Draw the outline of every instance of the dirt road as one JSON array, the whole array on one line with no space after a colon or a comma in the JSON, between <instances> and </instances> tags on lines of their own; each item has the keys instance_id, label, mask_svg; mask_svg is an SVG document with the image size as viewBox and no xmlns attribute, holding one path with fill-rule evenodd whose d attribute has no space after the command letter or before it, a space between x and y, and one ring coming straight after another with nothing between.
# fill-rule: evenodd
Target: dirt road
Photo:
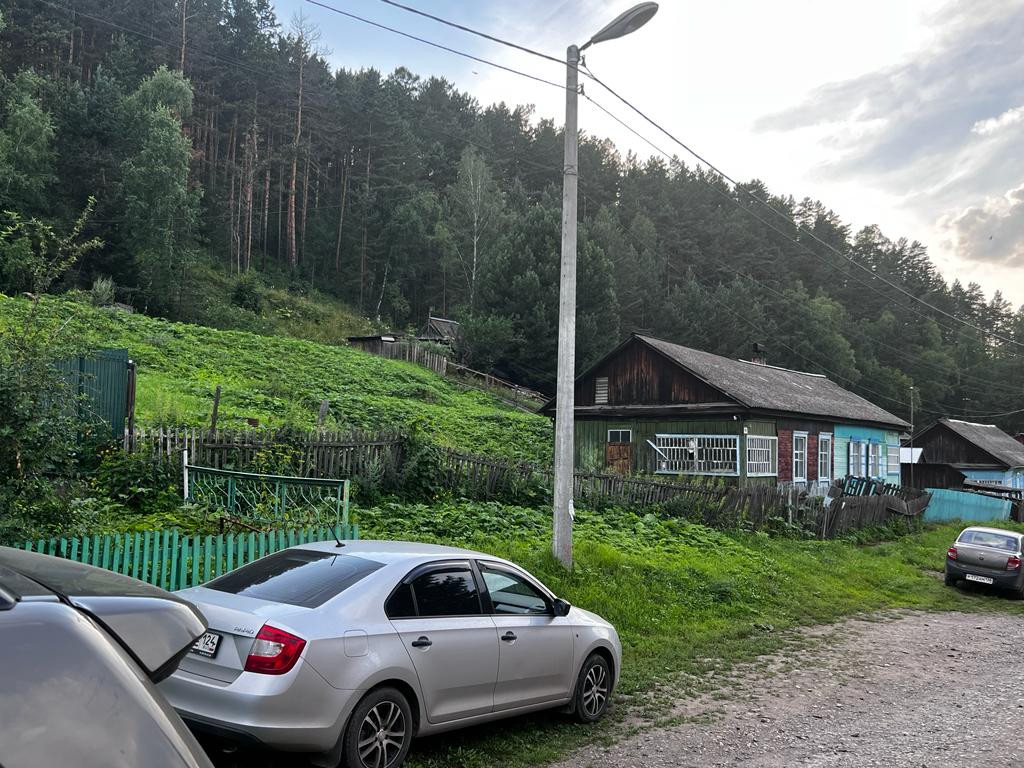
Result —
<instances>
[{"instance_id":1,"label":"dirt road","mask_svg":"<svg viewBox=\"0 0 1024 768\"><path fill-rule=\"evenodd\" d=\"M824 641L774 659L774 675L759 667L725 680L720 689L681 704L665 716L675 716L680 724L642 732L609 748L589 747L558 764L565 768L582 768L759 766L764 768L874 766L889 768L980 765L995 766L1024 766L1024 620L1017 615L911 614L882 621L852 621L824 630Z\"/></svg>"}]
</instances>

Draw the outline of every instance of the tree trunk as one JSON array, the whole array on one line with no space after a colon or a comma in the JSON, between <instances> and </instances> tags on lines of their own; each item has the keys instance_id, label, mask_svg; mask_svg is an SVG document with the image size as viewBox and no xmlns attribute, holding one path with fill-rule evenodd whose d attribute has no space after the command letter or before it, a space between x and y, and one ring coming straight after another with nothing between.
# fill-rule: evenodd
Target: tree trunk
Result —
<instances>
[{"instance_id":1,"label":"tree trunk","mask_svg":"<svg viewBox=\"0 0 1024 768\"><path fill-rule=\"evenodd\" d=\"M186 35L187 13L188 0L180 0L181 6L180 24L181 28L181 40L179 66L179 71L184 75L184 71L186 52Z\"/></svg>"},{"instance_id":2,"label":"tree trunk","mask_svg":"<svg viewBox=\"0 0 1024 768\"><path fill-rule=\"evenodd\" d=\"M288 192L288 218L287 222L288 234L288 253L289 267L294 270L298 263L296 244L296 202L297 180L297 163L301 137L302 123L303 91L303 83L305 59L304 39L300 36L298 43L300 60L299 65L296 119L296 127L292 147L291 168Z\"/></svg>"},{"instance_id":3,"label":"tree trunk","mask_svg":"<svg viewBox=\"0 0 1024 768\"><path fill-rule=\"evenodd\" d=\"M348 157L346 154L342 159L342 168L341 187L339 211L339 216L336 241L335 266L335 273L336 279L340 272L340 260L343 228L348 184Z\"/></svg>"},{"instance_id":4,"label":"tree trunk","mask_svg":"<svg viewBox=\"0 0 1024 768\"><path fill-rule=\"evenodd\" d=\"M304 166L303 179L302 200L302 204L300 220L300 243L299 254L300 260L304 262L306 255L305 251L308 199L309 176L311 148L311 136L307 143L307 148Z\"/></svg>"},{"instance_id":5,"label":"tree trunk","mask_svg":"<svg viewBox=\"0 0 1024 768\"><path fill-rule=\"evenodd\" d=\"M229 182L228 217L229 229L229 263L232 267L236 267L237 255L236 203L236 136L238 119L236 114L233 120L229 137L227 167Z\"/></svg>"},{"instance_id":6,"label":"tree trunk","mask_svg":"<svg viewBox=\"0 0 1024 768\"><path fill-rule=\"evenodd\" d=\"M260 243L261 249L260 265L261 269L265 266L265 259L267 248L268 229L269 223L270 175L270 162L272 155L272 138L268 130L266 165L264 176L263 211L261 222L261 239Z\"/></svg>"},{"instance_id":7,"label":"tree trunk","mask_svg":"<svg viewBox=\"0 0 1024 768\"><path fill-rule=\"evenodd\" d=\"M368 141L367 147L366 172L363 211L362 239L360 265L360 278L359 301L360 312L363 312L366 266L367 228L367 222L369 203L371 158L372 144Z\"/></svg>"}]
</instances>

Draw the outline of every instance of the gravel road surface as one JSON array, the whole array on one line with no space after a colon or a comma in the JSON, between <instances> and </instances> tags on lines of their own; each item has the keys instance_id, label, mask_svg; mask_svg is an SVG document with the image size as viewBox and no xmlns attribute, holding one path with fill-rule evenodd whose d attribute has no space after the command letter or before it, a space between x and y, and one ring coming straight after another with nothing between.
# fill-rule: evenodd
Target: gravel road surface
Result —
<instances>
[{"instance_id":1,"label":"gravel road surface","mask_svg":"<svg viewBox=\"0 0 1024 768\"><path fill-rule=\"evenodd\" d=\"M640 733L610 747L588 747L558 764L563 768L581 768L762 766L766 768L873 766L908 768L940 766L1024 766L1024 622L1019 616L948 613L903 615L875 621L857 620L818 630L824 641L770 660L768 671L761 664L724 681L721 689L679 704L672 715L679 724Z\"/></svg>"}]
</instances>

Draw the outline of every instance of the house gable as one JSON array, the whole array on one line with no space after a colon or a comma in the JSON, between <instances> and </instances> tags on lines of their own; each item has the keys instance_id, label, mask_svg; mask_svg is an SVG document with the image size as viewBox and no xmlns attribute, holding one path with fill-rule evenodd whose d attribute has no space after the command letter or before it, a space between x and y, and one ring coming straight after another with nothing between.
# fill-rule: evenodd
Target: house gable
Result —
<instances>
[{"instance_id":1,"label":"house gable","mask_svg":"<svg viewBox=\"0 0 1024 768\"><path fill-rule=\"evenodd\" d=\"M716 403L735 403L734 399L703 381L636 337L632 337L613 351L575 382L575 402L578 407L606 405L612 407L674 405Z\"/></svg>"}]
</instances>

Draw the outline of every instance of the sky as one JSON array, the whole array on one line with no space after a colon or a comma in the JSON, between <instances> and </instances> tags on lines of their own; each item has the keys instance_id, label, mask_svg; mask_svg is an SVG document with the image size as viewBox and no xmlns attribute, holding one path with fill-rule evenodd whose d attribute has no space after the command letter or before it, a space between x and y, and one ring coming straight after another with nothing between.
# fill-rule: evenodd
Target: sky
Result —
<instances>
[{"instance_id":1,"label":"sky","mask_svg":"<svg viewBox=\"0 0 1024 768\"><path fill-rule=\"evenodd\" d=\"M585 52L588 68L733 178L762 180L773 193L818 199L856 229L876 223L888 237L922 241L947 280L977 281L989 296L997 289L1018 307L1024 297L1024 0L977 0L944 3L933 0L773 0L664 0L651 23L627 37L593 46ZM564 91L376 29L303 0L273 0L284 25L300 10L321 29L321 43L335 67L374 67L386 73L401 65L422 76L442 75L483 103L534 104L536 117L564 121ZM634 0L402 0L407 4L561 58L570 43L581 44ZM509 49L373 0L321 0L326 4L556 82L564 80L564 66ZM578 124L585 133L612 139L621 151L647 157L655 150L583 99ZM666 151L693 165L695 160L592 83L585 84L586 92Z\"/></svg>"}]
</instances>

